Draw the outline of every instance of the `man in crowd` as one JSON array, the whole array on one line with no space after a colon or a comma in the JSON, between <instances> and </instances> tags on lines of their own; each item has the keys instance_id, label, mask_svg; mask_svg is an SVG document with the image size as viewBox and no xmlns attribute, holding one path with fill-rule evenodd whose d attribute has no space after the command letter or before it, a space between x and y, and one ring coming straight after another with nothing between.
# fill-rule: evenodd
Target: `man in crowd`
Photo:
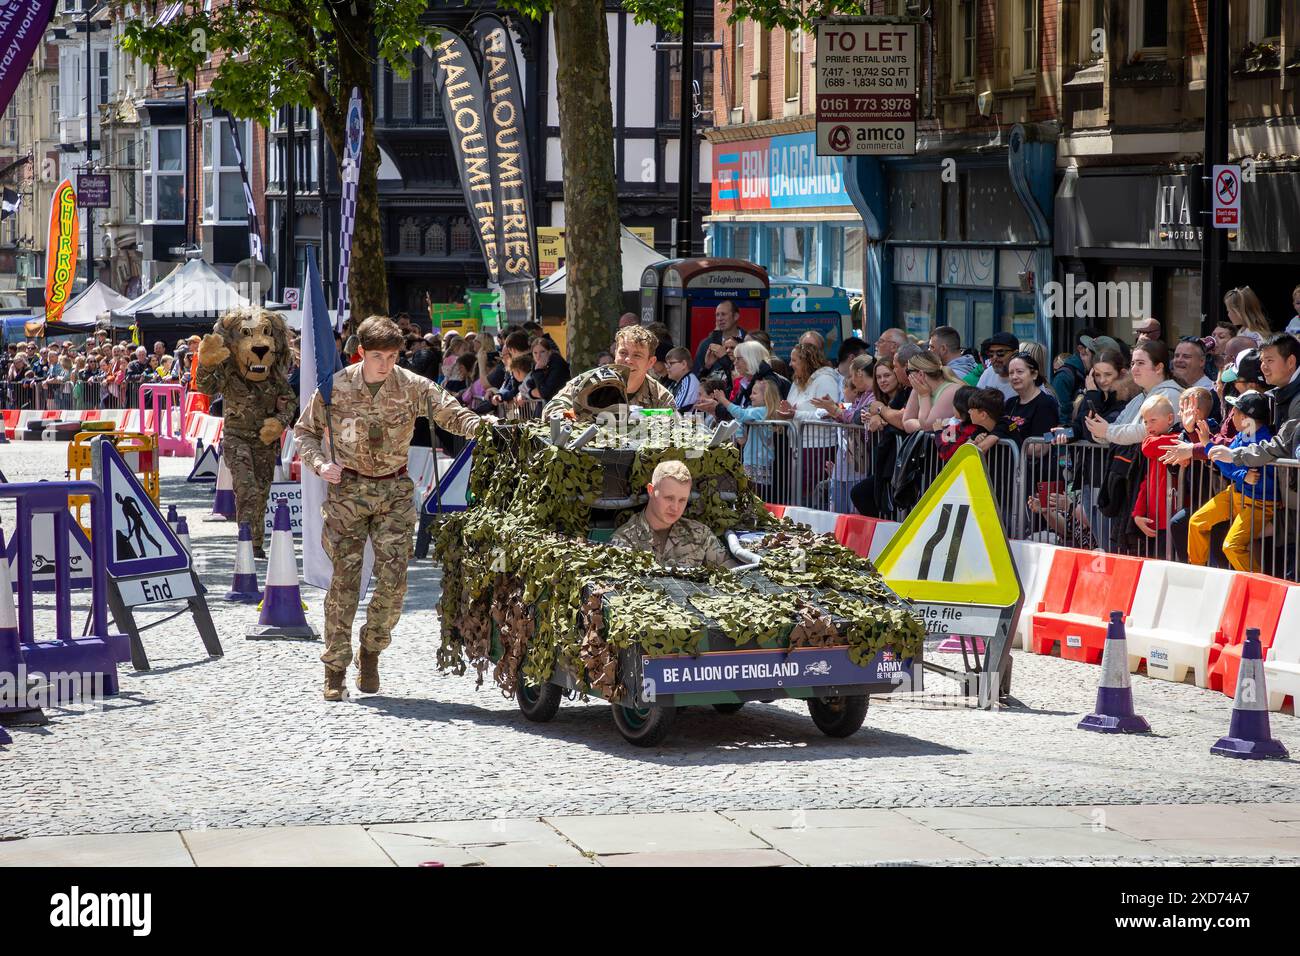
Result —
<instances>
[{"instance_id":1,"label":"man in crowd","mask_svg":"<svg viewBox=\"0 0 1300 956\"><path fill-rule=\"evenodd\" d=\"M709 345L722 346L726 338L735 336L743 340L746 332L740 327L740 307L735 301L726 300L718 304L715 310L715 330L699 344L691 370L698 376L706 375ZM653 355L654 348L652 345L651 350Z\"/></svg>"},{"instance_id":2,"label":"man in crowd","mask_svg":"<svg viewBox=\"0 0 1300 956\"><path fill-rule=\"evenodd\" d=\"M626 395L626 403L644 408L676 408L674 394L649 375L655 361L655 349L659 341L654 333L645 327L637 325L618 330L615 339L615 365L600 367L578 375L568 382L544 407L543 418L548 419L570 412L586 417L591 415L590 411L578 408L578 397L583 395L597 382L608 382L611 387L617 389L616 378L621 382Z\"/></svg>"},{"instance_id":3,"label":"man in crowd","mask_svg":"<svg viewBox=\"0 0 1300 956\"><path fill-rule=\"evenodd\" d=\"M1200 387L1213 390L1213 383L1206 374L1207 351L1202 341L1188 336L1177 344L1172 361L1173 378L1185 388Z\"/></svg>"},{"instance_id":4,"label":"man in crowd","mask_svg":"<svg viewBox=\"0 0 1300 956\"><path fill-rule=\"evenodd\" d=\"M360 638L357 686L362 693L379 692L378 655L391 644L391 633L401 614L417 516L413 502L414 484L405 474L409 445L416 417L424 415L452 433L471 438L484 421L435 384L396 365L404 335L395 323L379 315L363 321L358 330L361 361L334 374L331 405L328 410L318 389L294 428L303 464L330 484L325 504L322 543L334 566L325 604L324 698L330 701L343 700L346 672L353 659L351 633L358 602L363 556L367 538L373 543L375 585ZM328 459L321 447L328 424L332 455Z\"/></svg>"},{"instance_id":5,"label":"man in crowd","mask_svg":"<svg viewBox=\"0 0 1300 956\"><path fill-rule=\"evenodd\" d=\"M876 343L876 357L879 362L892 362L899 348L909 343L905 332L901 329L895 327L883 330Z\"/></svg>"},{"instance_id":6,"label":"man in crowd","mask_svg":"<svg viewBox=\"0 0 1300 956\"><path fill-rule=\"evenodd\" d=\"M1007 401L1018 398L1010 383L1008 372L1009 361L1019 351L1020 343L1016 336L1007 332L998 332L985 342L982 350L989 364L978 380L977 388L995 388L1002 392Z\"/></svg>"},{"instance_id":7,"label":"man in crowd","mask_svg":"<svg viewBox=\"0 0 1300 956\"><path fill-rule=\"evenodd\" d=\"M683 516L688 504L692 486L692 477L686 465L680 460L665 460L656 467L646 488L648 498L644 510L616 530L609 543L615 547L652 552L660 565L673 567L728 566L730 555L706 525Z\"/></svg>"},{"instance_id":8,"label":"man in crowd","mask_svg":"<svg viewBox=\"0 0 1300 956\"><path fill-rule=\"evenodd\" d=\"M1102 346L1093 347L1101 337L1118 351L1118 344L1112 339L1101 335L1100 331L1092 328L1083 328L1077 333L1074 340L1074 350L1061 367L1052 377L1051 384L1061 410L1060 423L1069 426L1073 410L1073 403L1076 396L1082 392L1095 354Z\"/></svg>"},{"instance_id":9,"label":"man in crowd","mask_svg":"<svg viewBox=\"0 0 1300 956\"><path fill-rule=\"evenodd\" d=\"M1162 339L1163 333L1161 322L1153 318L1138 319L1134 324L1135 344L1139 344L1144 341L1158 341Z\"/></svg>"},{"instance_id":10,"label":"man in crowd","mask_svg":"<svg viewBox=\"0 0 1300 956\"><path fill-rule=\"evenodd\" d=\"M929 338L929 348L943 364L947 366L968 385L973 385L979 381L982 370L974 358L964 353L961 346L960 333L954 328L947 325L936 327Z\"/></svg>"},{"instance_id":11,"label":"man in crowd","mask_svg":"<svg viewBox=\"0 0 1300 956\"><path fill-rule=\"evenodd\" d=\"M619 329L626 328L631 326L640 324L640 319L638 315L634 313L628 312L620 316L618 325Z\"/></svg>"}]
</instances>

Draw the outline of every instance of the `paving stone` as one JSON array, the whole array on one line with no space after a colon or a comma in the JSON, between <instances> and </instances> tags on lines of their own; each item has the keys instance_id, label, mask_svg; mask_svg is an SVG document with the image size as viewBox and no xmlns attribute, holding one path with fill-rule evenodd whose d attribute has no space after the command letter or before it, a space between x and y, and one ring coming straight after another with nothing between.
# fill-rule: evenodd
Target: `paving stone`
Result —
<instances>
[{"instance_id":1,"label":"paving stone","mask_svg":"<svg viewBox=\"0 0 1300 956\"><path fill-rule=\"evenodd\" d=\"M633 867L773 867L798 865L793 859L775 850L769 849L748 849L744 850L717 850L693 852L635 853L616 855L597 856L596 860L601 866L614 868Z\"/></svg>"},{"instance_id":2,"label":"paving stone","mask_svg":"<svg viewBox=\"0 0 1300 956\"><path fill-rule=\"evenodd\" d=\"M810 828L805 830L757 828L753 832L782 853L805 865L815 866L856 864L895 860L918 861L938 859L986 858L981 852L922 826L905 824L897 827L849 828Z\"/></svg>"},{"instance_id":3,"label":"paving stone","mask_svg":"<svg viewBox=\"0 0 1300 956\"><path fill-rule=\"evenodd\" d=\"M1285 823L1274 822L1258 810L1216 806L1155 806L1111 807L1075 809L1075 814L1086 815L1106 827L1145 840L1174 840L1198 838L1284 838L1295 835Z\"/></svg>"},{"instance_id":4,"label":"paving stone","mask_svg":"<svg viewBox=\"0 0 1300 956\"><path fill-rule=\"evenodd\" d=\"M724 811L723 815L745 828L760 827L784 829L855 827L891 827L908 822L900 811L879 809L824 810L795 808L790 810L740 811L734 812Z\"/></svg>"},{"instance_id":5,"label":"paving stone","mask_svg":"<svg viewBox=\"0 0 1300 956\"><path fill-rule=\"evenodd\" d=\"M308 866L312 867L375 866L392 866L393 862L360 826L307 826L295 827L189 831L181 834L197 866Z\"/></svg>"},{"instance_id":6,"label":"paving stone","mask_svg":"<svg viewBox=\"0 0 1300 956\"><path fill-rule=\"evenodd\" d=\"M940 830L952 829L1074 827L1086 826L1090 824L1068 809L1056 807L1031 807L940 807L899 809L898 814L912 821Z\"/></svg>"},{"instance_id":7,"label":"paving stone","mask_svg":"<svg viewBox=\"0 0 1300 956\"><path fill-rule=\"evenodd\" d=\"M677 814L632 814L612 816L562 817L548 818L547 822L582 850L600 855L643 852L686 852L732 849L765 849L765 844L717 813L681 813Z\"/></svg>"},{"instance_id":8,"label":"paving stone","mask_svg":"<svg viewBox=\"0 0 1300 956\"><path fill-rule=\"evenodd\" d=\"M5 867L191 867L195 864L179 834L174 832L94 834L90 835L37 837L0 843L0 866Z\"/></svg>"},{"instance_id":9,"label":"paving stone","mask_svg":"<svg viewBox=\"0 0 1300 956\"><path fill-rule=\"evenodd\" d=\"M1112 831L1097 831L1089 827L1001 828L988 826L968 829L956 828L938 830L942 835L991 857L1013 856L1048 857L1086 856L1100 857L1110 855L1127 857L1166 855L1163 851L1146 842Z\"/></svg>"},{"instance_id":10,"label":"paving stone","mask_svg":"<svg viewBox=\"0 0 1300 956\"><path fill-rule=\"evenodd\" d=\"M490 844L532 842L537 843L563 843L567 842L551 826L537 820L521 819L494 819L436 823L408 823L384 824L368 828L372 835L379 833L403 834L428 839L431 844L470 846Z\"/></svg>"},{"instance_id":11,"label":"paving stone","mask_svg":"<svg viewBox=\"0 0 1300 956\"><path fill-rule=\"evenodd\" d=\"M1284 837L1246 838L1215 837L1201 836L1178 839L1166 839L1150 841L1152 845L1159 847L1166 852L1187 855L1261 856L1272 857L1287 855L1300 855L1300 835L1291 830L1293 835Z\"/></svg>"},{"instance_id":12,"label":"paving stone","mask_svg":"<svg viewBox=\"0 0 1300 956\"><path fill-rule=\"evenodd\" d=\"M416 867L433 862L441 863L445 867L483 866L483 859L467 848L442 844L427 838L391 832L383 832L372 828L367 831L370 838L394 864L400 867Z\"/></svg>"}]
</instances>

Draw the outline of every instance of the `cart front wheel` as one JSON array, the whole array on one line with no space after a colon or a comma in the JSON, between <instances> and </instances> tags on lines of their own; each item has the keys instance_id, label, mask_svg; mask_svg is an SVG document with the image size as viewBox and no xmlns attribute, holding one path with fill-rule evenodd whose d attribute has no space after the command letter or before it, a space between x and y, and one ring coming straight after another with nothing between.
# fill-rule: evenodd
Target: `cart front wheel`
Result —
<instances>
[{"instance_id":1,"label":"cart front wheel","mask_svg":"<svg viewBox=\"0 0 1300 956\"><path fill-rule=\"evenodd\" d=\"M744 706L744 702L731 702L729 703L717 703L711 706L719 713L724 714L733 714L741 710Z\"/></svg>"},{"instance_id":2,"label":"cart front wheel","mask_svg":"<svg viewBox=\"0 0 1300 956\"><path fill-rule=\"evenodd\" d=\"M612 704L612 711L615 724L623 738L636 746L647 747L656 745L667 736L675 720L676 708L671 706L650 705L642 707Z\"/></svg>"},{"instance_id":3,"label":"cart front wheel","mask_svg":"<svg viewBox=\"0 0 1300 956\"><path fill-rule=\"evenodd\" d=\"M516 696L520 711L530 720L536 722L548 722L554 718L560 705L562 697L561 688L554 684L546 682L534 687L527 686L521 674L517 684Z\"/></svg>"},{"instance_id":4,"label":"cart front wheel","mask_svg":"<svg viewBox=\"0 0 1300 956\"><path fill-rule=\"evenodd\" d=\"M814 722L823 733L832 737L843 738L852 735L862 726L868 709L869 699L866 695L823 698L810 698L807 703L810 714Z\"/></svg>"}]
</instances>

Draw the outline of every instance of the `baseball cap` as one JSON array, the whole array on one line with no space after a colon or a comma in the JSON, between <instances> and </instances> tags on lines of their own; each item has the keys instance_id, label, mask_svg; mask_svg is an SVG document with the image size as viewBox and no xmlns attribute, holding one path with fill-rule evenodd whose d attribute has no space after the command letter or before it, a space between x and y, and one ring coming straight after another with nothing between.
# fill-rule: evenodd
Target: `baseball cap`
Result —
<instances>
[{"instance_id":1,"label":"baseball cap","mask_svg":"<svg viewBox=\"0 0 1300 956\"><path fill-rule=\"evenodd\" d=\"M1245 415L1259 422L1268 422L1271 418L1272 412L1270 400L1262 393L1258 392L1247 392L1240 395L1226 397L1227 404L1240 411Z\"/></svg>"},{"instance_id":2,"label":"baseball cap","mask_svg":"<svg viewBox=\"0 0 1300 956\"><path fill-rule=\"evenodd\" d=\"M1267 382L1263 375L1259 349L1249 349L1244 351L1237 356L1235 367L1237 379L1247 382L1264 386Z\"/></svg>"},{"instance_id":3,"label":"baseball cap","mask_svg":"<svg viewBox=\"0 0 1300 956\"><path fill-rule=\"evenodd\" d=\"M1095 353L1105 350L1112 350L1123 353L1121 347L1117 340L1112 337L1103 335L1093 337L1089 336L1082 336L1079 341L1086 348Z\"/></svg>"},{"instance_id":4,"label":"baseball cap","mask_svg":"<svg viewBox=\"0 0 1300 956\"><path fill-rule=\"evenodd\" d=\"M996 345L1016 350L1020 349L1020 341L1016 336L1008 332L1003 331L994 333L989 339L984 341L981 351L986 351L990 347Z\"/></svg>"}]
</instances>

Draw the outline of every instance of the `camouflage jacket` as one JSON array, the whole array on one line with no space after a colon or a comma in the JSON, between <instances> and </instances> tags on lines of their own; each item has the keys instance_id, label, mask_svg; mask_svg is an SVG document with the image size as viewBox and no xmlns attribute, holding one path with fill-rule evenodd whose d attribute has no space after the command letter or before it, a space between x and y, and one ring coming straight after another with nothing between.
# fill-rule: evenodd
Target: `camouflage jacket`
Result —
<instances>
[{"instance_id":1,"label":"camouflage jacket","mask_svg":"<svg viewBox=\"0 0 1300 956\"><path fill-rule=\"evenodd\" d=\"M675 399L672 393L648 374L641 387L628 397L628 404L646 408L676 408ZM569 381L543 408L543 418L548 418L574 409L574 399L597 370L593 369L578 375Z\"/></svg>"},{"instance_id":2,"label":"camouflage jacket","mask_svg":"<svg viewBox=\"0 0 1300 956\"><path fill-rule=\"evenodd\" d=\"M332 431L334 461L363 475L378 476L394 473L407 465L409 447L416 418L425 416L450 432L468 437L475 434L482 420L436 384L401 367L395 367L373 397L362 379L362 363L356 363L334 374L332 399L328 412L328 424ZM318 389L293 429L304 465L316 471L330 460L320 447L327 427L327 409Z\"/></svg>"},{"instance_id":3,"label":"camouflage jacket","mask_svg":"<svg viewBox=\"0 0 1300 956\"><path fill-rule=\"evenodd\" d=\"M630 519L616 531L610 541L612 546L635 550L651 551L662 566L698 567L704 565L727 567L730 556L727 550L704 524L682 517L669 529L666 538L660 532L658 541L642 513Z\"/></svg>"},{"instance_id":4,"label":"camouflage jacket","mask_svg":"<svg viewBox=\"0 0 1300 956\"><path fill-rule=\"evenodd\" d=\"M194 384L197 390L211 397L223 396L224 433L247 440L256 438L266 418L276 418L287 428L292 425L298 398L284 379L274 374L264 382L249 382L233 372L233 361L228 360L214 367L199 364Z\"/></svg>"}]
</instances>

